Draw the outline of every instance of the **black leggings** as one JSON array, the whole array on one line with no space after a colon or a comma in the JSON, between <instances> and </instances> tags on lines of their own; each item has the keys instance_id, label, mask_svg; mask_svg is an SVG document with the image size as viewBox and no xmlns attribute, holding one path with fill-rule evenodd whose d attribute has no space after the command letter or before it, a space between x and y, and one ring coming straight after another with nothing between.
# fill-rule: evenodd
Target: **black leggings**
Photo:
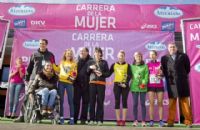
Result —
<instances>
[{"instance_id":1,"label":"black leggings","mask_svg":"<svg viewBox=\"0 0 200 130\"><path fill-rule=\"evenodd\" d=\"M124 88L118 85L120 84L116 83L114 85L113 93L114 91L115 101L115 109L120 109L120 104L121 94L122 96L122 102L123 108L127 108L127 102L129 91L129 87L128 86L125 88Z\"/></svg>"}]
</instances>

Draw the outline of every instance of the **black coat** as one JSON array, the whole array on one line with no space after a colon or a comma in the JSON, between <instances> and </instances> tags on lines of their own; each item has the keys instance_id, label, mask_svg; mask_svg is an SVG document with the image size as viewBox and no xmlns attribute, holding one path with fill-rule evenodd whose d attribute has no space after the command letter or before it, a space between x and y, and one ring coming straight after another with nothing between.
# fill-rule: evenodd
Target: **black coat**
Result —
<instances>
[{"instance_id":1,"label":"black coat","mask_svg":"<svg viewBox=\"0 0 200 130\"><path fill-rule=\"evenodd\" d=\"M92 59L89 54L86 59L81 59L79 56L78 60L77 65L78 63L77 70L77 77L74 83L75 88L76 87L79 87L80 85L81 83L81 86L88 87L89 87L89 74L87 73L88 63L91 59L92 61Z\"/></svg>"},{"instance_id":2,"label":"black coat","mask_svg":"<svg viewBox=\"0 0 200 130\"><path fill-rule=\"evenodd\" d=\"M169 98L183 97L187 97L190 96L190 91L189 86L188 75L190 71L190 63L189 59L187 55L183 53L177 52L175 60L174 61L170 55L163 56L161 59L161 62L164 75L166 79L167 85L168 94Z\"/></svg>"},{"instance_id":3,"label":"black coat","mask_svg":"<svg viewBox=\"0 0 200 130\"><path fill-rule=\"evenodd\" d=\"M51 53L51 52L47 50L45 52L41 52L38 48L37 52L33 53L31 56L30 61L28 65L26 73L25 78L26 81L33 80L34 80L36 75L40 72L42 71L43 67L42 62L43 60L46 61L55 63L55 59L53 53Z\"/></svg>"},{"instance_id":4,"label":"black coat","mask_svg":"<svg viewBox=\"0 0 200 130\"><path fill-rule=\"evenodd\" d=\"M43 72L39 72L41 73L37 74L35 78L28 91L28 93L34 93L39 91L43 89L44 88L48 88L49 90L56 89L57 91L57 84L58 78L56 74L54 74L49 80Z\"/></svg>"},{"instance_id":5,"label":"black coat","mask_svg":"<svg viewBox=\"0 0 200 130\"><path fill-rule=\"evenodd\" d=\"M109 68L108 65L107 61L103 60L100 60L98 64L97 66L97 64L95 60L96 59L93 59L89 61L88 65L87 72L90 76L90 81L106 81L106 78L110 76ZM101 73L102 71L102 75L99 77L93 72L94 71L90 69L91 64L92 65L96 65L97 67L97 71L98 69Z\"/></svg>"}]
</instances>

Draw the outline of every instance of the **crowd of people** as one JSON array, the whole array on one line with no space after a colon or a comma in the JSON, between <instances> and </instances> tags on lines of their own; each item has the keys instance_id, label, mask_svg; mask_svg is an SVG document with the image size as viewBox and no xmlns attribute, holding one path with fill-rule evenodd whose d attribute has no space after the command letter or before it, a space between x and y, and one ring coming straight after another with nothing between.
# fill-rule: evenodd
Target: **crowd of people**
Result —
<instances>
[{"instance_id":1,"label":"crowd of people","mask_svg":"<svg viewBox=\"0 0 200 130\"><path fill-rule=\"evenodd\" d=\"M149 126L154 127L154 100L157 96L158 102L159 126L161 127L165 126L173 127L175 122L176 112L176 103L178 98L180 102L180 107L184 116L184 123L187 127L191 127L192 123L192 116L189 101L190 92L189 90L188 75L190 71L190 62L188 57L186 54L179 52L175 44L170 42L168 45L168 54L162 56L161 60L158 60L158 54L155 50L149 51L150 62L145 63L141 52L135 52L133 56L133 64L128 64L125 59L125 51L121 50L119 51L117 56L118 60L109 67L107 61L103 59L103 53L101 47L96 47L94 53L94 57L90 56L88 48L84 47L80 50L79 55L75 60L73 52L71 49L66 49L60 63L56 66L54 54L47 49L48 44L48 40L44 39L41 39L39 49L31 55L30 61L26 70L22 63L22 59L20 57L16 59L16 64L12 69L10 74L9 101L9 116L14 117L16 113L16 110L19 98L19 92L24 82L26 89L26 93L28 96L29 100L34 100L34 94L36 93L42 96L42 114L51 113L54 105L57 94L60 98L60 125L65 124L64 111L68 111L63 106L66 91L69 107L70 116L68 124L72 125L77 124L80 119L81 124L98 125L102 125L104 121L104 104L106 85L106 79L114 73L113 91L115 102L116 126L125 126L126 122L128 103L127 103L129 92L132 92L133 104L133 126L137 127L139 125L138 114L138 103L140 99L142 117L141 122L141 126L145 127L147 122L146 117L146 108L145 103L146 99L146 95L148 95L150 100L149 115L150 117ZM163 119L163 105L164 87L163 78L165 77L167 85L167 89L169 100L169 112L166 126ZM24 107L21 107L20 115L14 122L24 122ZM120 108L120 104L122 104L122 111Z\"/></svg>"}]
</instances>

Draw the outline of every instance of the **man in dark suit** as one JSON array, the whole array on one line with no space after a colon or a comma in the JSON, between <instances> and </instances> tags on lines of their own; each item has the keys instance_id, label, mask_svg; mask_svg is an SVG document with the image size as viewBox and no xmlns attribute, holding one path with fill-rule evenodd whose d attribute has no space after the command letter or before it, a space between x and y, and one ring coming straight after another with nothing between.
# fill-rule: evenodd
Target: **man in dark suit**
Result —
<instances>
[{"instance_id":1,"label":"man in dark suit","mask_svg":"<svg viewBox=\"0 0 200 130\"><path fill-rule=\"evenodd\" d=\"M187 55L178 51L176 46L174 43L170 43L169 45L168 43L168 48L169 54L166 55L161 58L161 63L163 68L163 72L166 79L167 85L168 94L169 98L169 113L167 122L169 127L173 127L176 115L176 102L178 98L179 98L181 110L182 110L184 117L185 118L184 123L187 127L191 127L192 123L192 117L191 110L189 102L190 91L189 86L188 75L190 71L190 63L189 59Z\"/></svg>"},{"instance_id":2,"label":"man in dark suit","mask_svg":"<svg viewBox=\"0 0 200 130\"><path fill-rule=\"evenodd\" d=\"M87 75L87 68L88 63L92 58L90 57L88 48L85 47L81 49L80 52L78 59L78 74L76 79L74 83L74 121L76 125L79 118L79 112L81 108L81 113L80 117L81 123L82 125L86 124L88 114L89 96L89 75Z\"/></svg>"}]
</instances>

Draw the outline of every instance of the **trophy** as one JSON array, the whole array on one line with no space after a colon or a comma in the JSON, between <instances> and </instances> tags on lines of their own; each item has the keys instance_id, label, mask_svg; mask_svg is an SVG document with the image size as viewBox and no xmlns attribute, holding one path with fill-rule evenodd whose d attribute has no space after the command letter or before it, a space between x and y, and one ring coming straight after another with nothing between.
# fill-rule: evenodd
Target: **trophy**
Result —
<instances>
[{"instance_id":1,"label":"trophy","mask_svg":"<svg viewBox=\"0 0 200 130\"><path fill-rule=\"evenodd\" d=\"M122 74L123 77L122 82L119 83L119 86L123 87L121 88L126 88L126 83L125 85L127 78L127 74L122 73L124 74Z\"/></svg>"},{"instance_id":2,"label":"trophy","mask_svg":"<svg viewBox=\"0 0 200 130\"><path fill-rule=\"evenodd\" d=\"M142 77L140 71L138 74L139 86L139 88L144 89L145 88L145 84L142 84Z\"/></svg>"},{"instance_id":3,"label":"trophy","mask_svg":"<svg viewBox=\"0 0 200 130\"><path fill-rule=\"evenodd\" d=\"M162 79L163 72L162 71L161 66L159 67L158 68L156 73L156 77L159 79L157 80Z\"/></svg>"},{"instance_id":4,"label":"trophy","mask_svg":"<svg viewBox=\"0 0 200 130\"><path fill-rule=\"evenodd\" d=\"M94 71L99 78L102 74L102 72L98 62L96 62Z\"/></svg>"}]
</instances>

